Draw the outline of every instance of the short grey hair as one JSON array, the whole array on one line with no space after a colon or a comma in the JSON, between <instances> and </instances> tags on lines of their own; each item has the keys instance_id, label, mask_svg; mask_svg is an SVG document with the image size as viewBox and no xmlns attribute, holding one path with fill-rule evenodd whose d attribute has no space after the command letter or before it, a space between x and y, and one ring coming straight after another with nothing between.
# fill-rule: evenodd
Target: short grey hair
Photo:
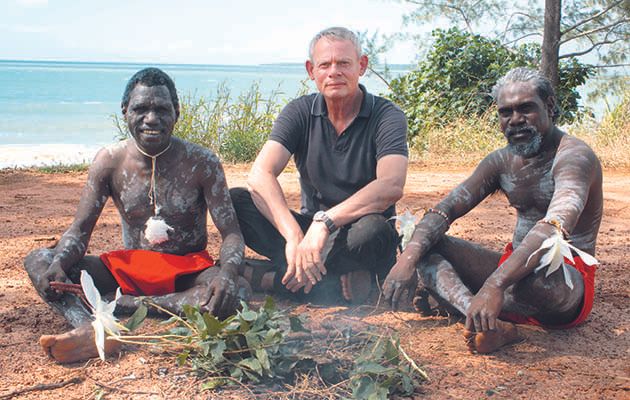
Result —
<instances>
[{"instance_id":1,"label":"short grey hair","mask_svg":"<svg viewBox=\"0 0 630 400\"><path fill-rule=\"evenodd\" d=\"M354 46L358 57L361 57L362 53L361 45L358 37L355 33L348 29L343 27L331 27L321 31L314 36L311 41L309 47L309 58L312 62L313 51L316 44L320 39L325 38L332 40L347 40L351 42Z\"/></svg>"},{"instance_id":2,"label":"short grey hair","mask_svg":"<svg viewBox=\"0 0 630 400\"><path fill-rule=\"evenodd\" d=\"M556 96L553 86L548 78L538 71L530 68L522 67L518 67L512 69L499 79L492 89L491 94L494 100L497 101L500 92L505 85L509 83L520 82L531 82L533 85L539 97L545 102L551 97L555 100ZM561 113L556 101L553 103L555 104L552 117L554 124Z\"/></svg>"}]
</instances>

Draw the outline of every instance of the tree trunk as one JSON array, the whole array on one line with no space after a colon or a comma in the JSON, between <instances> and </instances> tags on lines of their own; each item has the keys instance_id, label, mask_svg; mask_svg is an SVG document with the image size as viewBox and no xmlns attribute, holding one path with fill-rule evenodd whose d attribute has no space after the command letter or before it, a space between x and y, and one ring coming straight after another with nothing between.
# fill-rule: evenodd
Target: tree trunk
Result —
<instances>
[{"instance_id":1,"label":"tree trunk","mask_svg":"<svg viewBox=\"0 0 630 400\"><path fill-rule=\"evenodd\" d=\"M545 0L545 6L544 27L542 49L542 54L540 70L551 82L554 88L557 88L559 84L559 72L558 68L559 56L561 9L561 0Z\"/></svg>"}]
</instances>

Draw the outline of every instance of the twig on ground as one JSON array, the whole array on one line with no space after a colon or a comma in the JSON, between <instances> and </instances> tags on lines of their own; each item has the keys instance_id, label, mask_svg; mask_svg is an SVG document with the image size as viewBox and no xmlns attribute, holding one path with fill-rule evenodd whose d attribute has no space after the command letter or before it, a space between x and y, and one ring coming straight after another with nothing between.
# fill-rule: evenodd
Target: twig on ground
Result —
<instances>
[{"instance_id":1,"label":"twig on ground","mask_svg":"<svg viewBox=\"0 0 630 400\"><path fill-rule=\"evenodd\" d=\"M16 396L24 394L29 392L51 390L62 388L69 385L82 383L86 377L79 375L63 381L56 383L40 384L29 387L16 390L12 392L6 394L0 395L0 400L10 399Z\"/></svg>"},{"instance_id":2,"label":"twig on ground","mask_svg":"<svg viewBox=\"0 0 630 400\"><path fill-rule=\"evenodd\" d=\"M94 379L90 377L89 379L93 381L95 385L96 385L102 388L110 391L114 391L126 394L141 395L158 395L161 393L157 392L138 391L134 391L107 385Z\"/></svg>"}]
</instances>

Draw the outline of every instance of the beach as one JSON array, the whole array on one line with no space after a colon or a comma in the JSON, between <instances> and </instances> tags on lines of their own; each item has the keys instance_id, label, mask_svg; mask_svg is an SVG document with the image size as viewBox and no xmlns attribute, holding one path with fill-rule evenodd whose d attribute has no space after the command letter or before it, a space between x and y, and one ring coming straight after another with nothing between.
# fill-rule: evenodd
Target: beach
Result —
<instances>
[{"instance_id":1,"label":"beach","mask_svg":"<svg viewBox=\"0 0 630 400\"><path fill-rule=\"evenodd\" d=\"M601 263L596 274L594 308L586 323L569 330L546 330L522 325L523 341L486 356L468 354L462 333L464 326L456 316L422 316L408 307L395 313L380 302L376 288L370 304L356 307L300 305L279 299L279 307L303 315L310 330L333 325L328 338L311 339L321 345L323 359L334 359L335 354L327 351L330 343L351 332L386 327L396 332L405 351L428 374L429 380L419 385L415 395L417 399L627 399L630 388L629 354L630 344L630 307L628 289L630 282L626 261L627 239L630 235L630 199L627 195L630 173L606 170L604 174L604 214L598 240L597 257ZM22 266L22 259L33 249L54 245L72 221L87 172L47 174L33 171L0 170L0 219L4 223L0 235L0 345L0 396L31 389L14 398L55 400L104 398L111 399L315 399L328 398L325 391L313 391L319 381L317 372L294 383L232 385L218 391L201 391L202 382L189 367L178 365L174 356L145 346L126 351L119 357L61 366L49 360L38 344L40 335L66 332L70 326L37 296ZM510 238L515 220L514 212L502 194L488 198L470 213L452 224L449 233L499 251ZM406 194L398 204L400 210L408 208L415 213L433 205L471 172L472 168L450 168L413 164L409 171ZM110 200L98 221L87 254L95 255L122 247L120 219ZM296 170L282 173L280 181L291 207L299 207L299 187ZM229 186L244 186L251 165L224 165ZM218 255L220 235L210 223L208 251ZM260 305L264 295L258 294L253 304Z\"/></svg>"}]
</instances>

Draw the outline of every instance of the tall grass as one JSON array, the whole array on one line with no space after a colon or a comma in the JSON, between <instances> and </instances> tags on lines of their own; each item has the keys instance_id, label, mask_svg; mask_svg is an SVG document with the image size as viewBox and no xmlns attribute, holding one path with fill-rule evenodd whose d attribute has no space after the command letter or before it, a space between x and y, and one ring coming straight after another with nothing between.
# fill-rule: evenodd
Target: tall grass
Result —
<instances>
[{"instance_id":1,"label":"tall grass","mask_svg":"<svg viewBox=\"0 0 630 400\"><path fill-rule=\"evenodd\" d=\"M600 123L593 119L585 119L566 127L570 133L580 138L590 145L598 156L604 167L615 168L626 168L630 167L630 88L623 93L621 102L615 107L604 115Z\"/></svg>"},{"instance_id":2,"label":"tall grass","mask_svg":"<svg viewBox=\"0 0 630 400\"><path fill-rule=\"evenodd\" d=\"M249 162L254 160L258 152L266 140L270 132L274 121L282 107L286 104L287 100L283 98L279 89L274 90L266 96L261 91L259 83L253 83L249 89L234 97L227 84L224 82L219 85L215 94L211 100L190 95L180 98L180 115L173 134L178 137L212 149L225 162ZM112 119L117 130L119 139L127 138L129 134L127 126L119 116L113 114ZM307 87L304 85L296 96L305 93Z\"/></svg>"},{"instance_id":3,"label":"tall grass","mask_svg":"<svg viewBox=\"0 0 630 400\"><path fill-rule=\"evenodd\" d=\"M507 144L500 130L495 105L480 116L470 115L462 115L446 125L433 124L410 142L412 160L419 161L430 164L475 165L490 152ZM584 115L573 123L559 128L585 141L595 151L604 167L613 168L630 168L630 89L624 93L621 103L606 113L600 121Z\"/></svg>"},{"instance_id":4,"label":"tall grass","mask_svg":"<svg viewBox=\"0 0 630 400\"><path fill-rule=\"evenodd\" d=\"M174 135L212 149L226 162L252 162L270 133L275 118L287 101L279 90L274 90L267 96L263 96L258 83L254 83L249 89L235 97L224 82L218 88L211 101L201 97L186 96L181 99L180 117L174 131ZM475 165L490 152L505 145L505 140L499 129L496 107L492 106L483 115L466 114L455 118L446 125L436 123L430 124L418 134L411 135L410 145L411 159L431 164ZM630 89L624 93L620 103L599 121L584 115L572 124L561 128L585 141L593 148L605 167L622 168L630 167ZM121 138L128 137L127 125L116 116L111 116ZM308 87L304 85L296 96L306 93Z\"/></svg>"}]
</instances>

